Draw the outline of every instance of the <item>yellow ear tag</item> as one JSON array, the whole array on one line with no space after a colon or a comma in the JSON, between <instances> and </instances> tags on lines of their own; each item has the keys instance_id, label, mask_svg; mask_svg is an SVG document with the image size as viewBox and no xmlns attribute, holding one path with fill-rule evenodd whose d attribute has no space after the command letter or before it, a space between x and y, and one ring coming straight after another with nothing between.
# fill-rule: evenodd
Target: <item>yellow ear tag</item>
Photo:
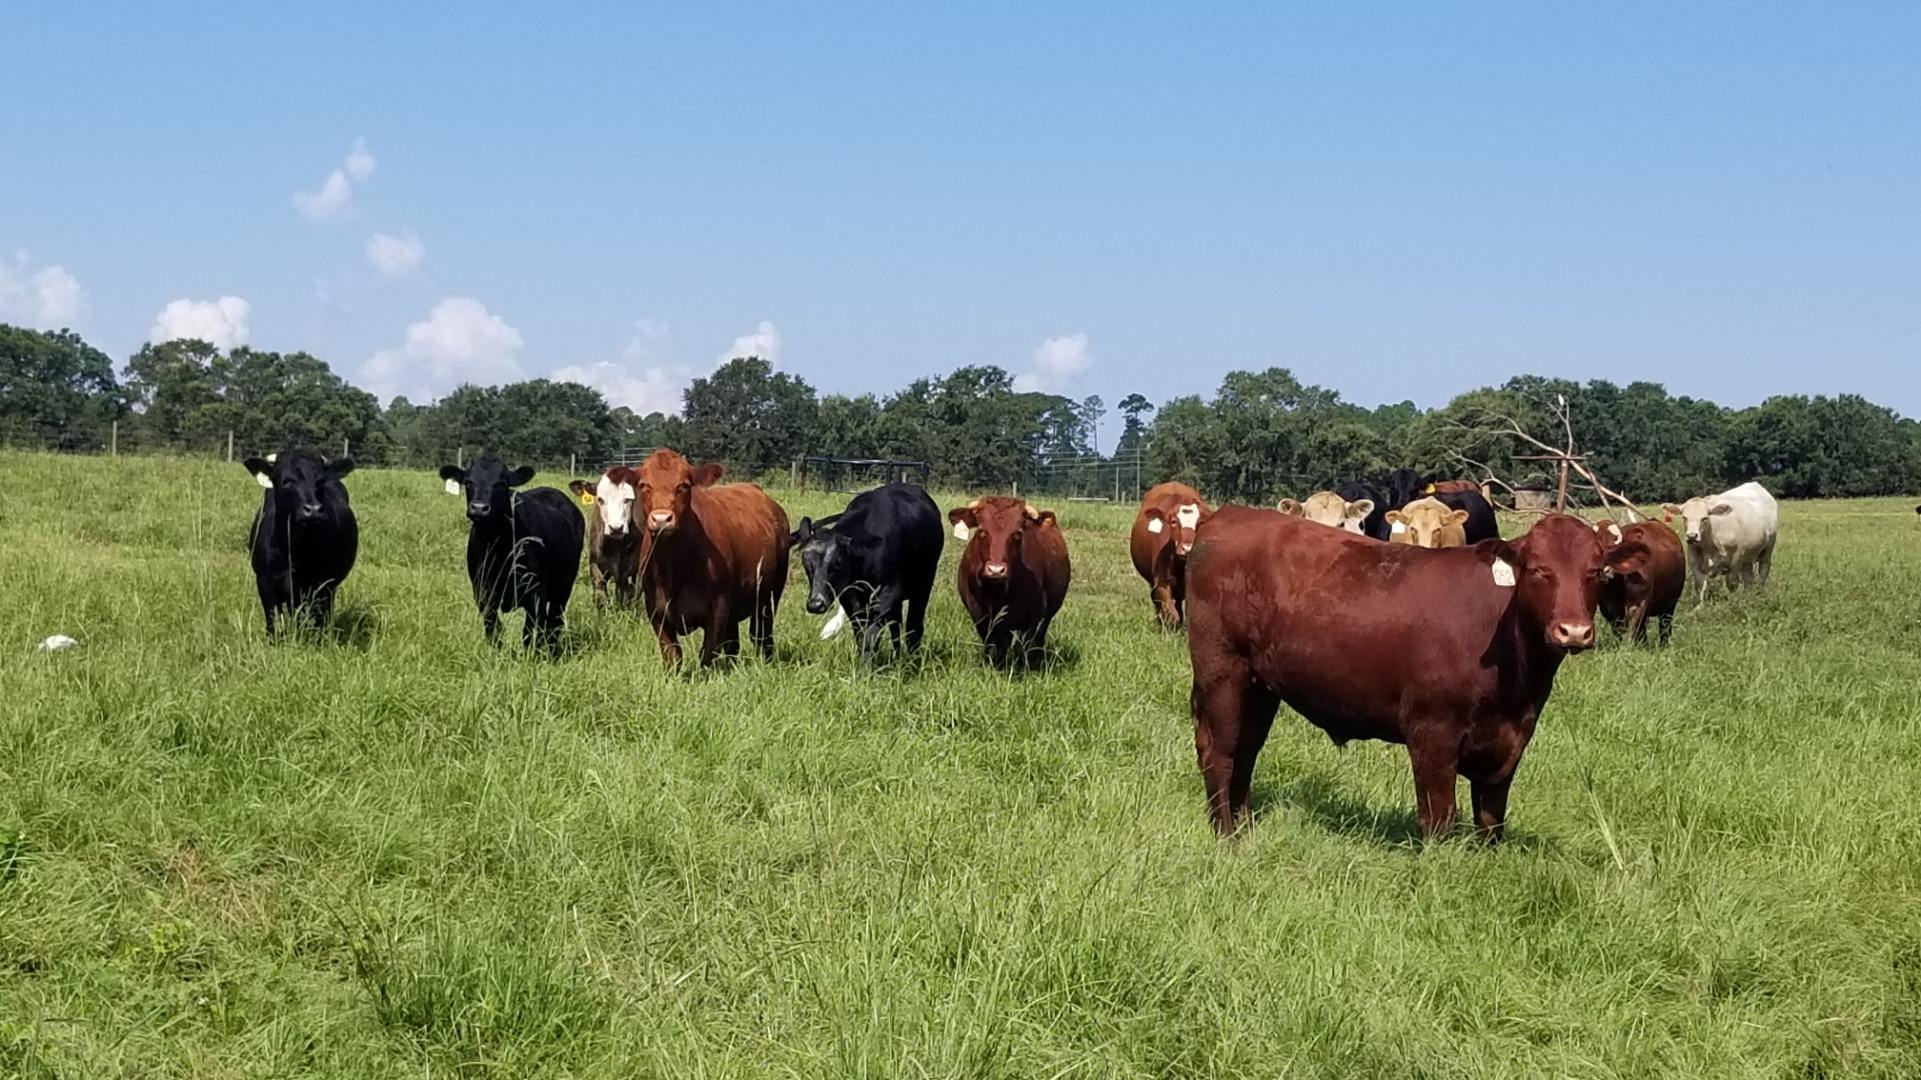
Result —
<instances>
[{"instance_id":1,"label":"yellow ear tag","mask_svg":"<svg viewBox=\"0 0 1921 1080\"><path fill-rule=\"evenodd\" d=\"M1435 491L1435 485L1431 483L1425 486L1424 491L1425 494L1433 494Z\"/></svg>"},{"instance_id":2,"label":"yellow ear tag","mask_svg":"<svg viewBox=\"0 0 1921 1080\"><path fill-rule=\"evenodd\" d=\"M591 506L595 504L596 500L595 496L591 493L582 492L579 496L580 503L584 506Z\"/></svg>"}]
</instances>

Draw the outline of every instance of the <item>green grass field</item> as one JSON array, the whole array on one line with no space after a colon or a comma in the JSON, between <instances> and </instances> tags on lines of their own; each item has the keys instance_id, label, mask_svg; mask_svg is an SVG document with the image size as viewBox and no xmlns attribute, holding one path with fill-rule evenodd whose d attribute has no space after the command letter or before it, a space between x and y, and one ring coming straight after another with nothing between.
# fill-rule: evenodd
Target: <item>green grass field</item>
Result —
<instances>
[{"instance_id":1,"label":"green grass field","mask_svg":"<svg viewBox=\"0 0 1921 1080\"><path fill-rule=\"evenodd\" d=\"M1125 552L1130 508L1061 506L1076 572L1049 671L1013 677L984 670L946 570L936 594L926 663L873 674L857 669L848 637L822 644L790 583L775 661L697 677L667 675L642 619L595 613L582 583L570 618L571 655L552 663L485 648L464 575L462 509L429 473L361 472L349 480L363 535L338 632L321 641L266 643L244 548L259 489L231 463L0 455L0 1076L300 1076L1656 1077L1921 1076L1921 522L1898 500L1786 505L1773 588L1683 614L1667 652L1605 646L1568 663L1514 788L1509 845L1418 844L1405 751L1373 742L1342 750L1285 712L1259 765L1252 832L1223 846L1207 826L1193 756L1184 639L1158 632ZM794 516L838 509L841 498L776 493ZM58 631L84 644L54 655L33 648Z\"/></svg>"}]
</instances>

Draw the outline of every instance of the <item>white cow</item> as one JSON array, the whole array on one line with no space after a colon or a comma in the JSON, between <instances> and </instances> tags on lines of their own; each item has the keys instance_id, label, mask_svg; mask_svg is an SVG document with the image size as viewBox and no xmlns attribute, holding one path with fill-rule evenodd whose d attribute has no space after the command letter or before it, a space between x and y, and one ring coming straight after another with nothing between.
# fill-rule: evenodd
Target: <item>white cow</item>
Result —
<instances>
[{"instance_id":1,"label":"white cow","mask_svg":"<svg viewBox=\"0 0 1921 1080\"><path fill-rule=\"evenodd\" d=\"M1711 578L1726 577L1730 590L1737 584L1764 585L1768 579L1778 531L1778 507L1775 498L1758 483L1751 481L1718 495L1692 498L1682 505L1664 504L1664 511L1683 520L1689 574L1697 584L1697 605L1704 601Z\"/></svg>"}]
</instances>

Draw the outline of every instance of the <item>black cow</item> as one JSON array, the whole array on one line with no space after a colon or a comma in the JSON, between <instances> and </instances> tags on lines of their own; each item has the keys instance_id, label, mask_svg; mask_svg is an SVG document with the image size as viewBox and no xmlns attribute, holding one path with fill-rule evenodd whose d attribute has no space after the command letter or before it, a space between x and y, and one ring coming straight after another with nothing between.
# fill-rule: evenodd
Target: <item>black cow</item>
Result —
<instances>
[{"instance_id":1,"label":"black cow","mask_svg":"<svg viewBox=\"0 0 1921 1080\"><path fill-rule=\"evenodd\" d=\"M337 589L351 570L357 554L358 527L342 479L355 468L351 459L328 462L310 451L294 449L263 459L249 456L243 464L265 490L262 505L252 525L250 544L252 565L269 637L276 633L276 614L305 612L317 630L328 621Z\"/></svg>"},{"instance_id":2,"label":"black cow","mask_svg":"<svg viewBox=\"0 0 1921 1080\"><path fill-rule=\"evenodd\" d=\"M864 662L874 659L883 629L891 633L895 649L900 650L904 608L907 652L917 651L923 632L925 614L945 536L938 508L922 487L895 482L857 495L842 513L815 521L803 517L790 543L798 549L811 586L806 608L811 614L824 614L838 602L841 612L822 632L829 638L850 620L858 633L859 652Z\"/></svg>"},{"instance_id":3,"label":"black cow","mask_svg":"<svg viewBox=\"0 0 1921 1080\"><path fill-rule=\"evenodd\" d=\"M1364 499L1372 502L1374 508L1363 521L1363 533L1374 539L1385 541L1390 538L1390 526L1384 517L1388 511L1395 508L1388 506L1385 498L1377 492L1375 488L1365 483L1354 482L1342 485L1335 489L1336 494L1348 502L1357 502Z\"/></svg>"},{"instance_id":4,"label":"black cow","mask_svg":"<svg viewBox=\"0 0 1921 1080\"><path fill-rule=\"evenodd\" d=\"M467 555L468 572L488 643L499 645L499 613L517 608L524 611L523 647L540 645L557 654L566 607L580 567L584 520L571 497L547 486L515 494L511 489L525 484L536 472L530 465L511 470L490 456L483 456L467 468L447 464L439 470L450 494L465 494L470 528Z\"/></svg>"},{"instance_id":5,"label":"black cow","mask_svg":"<svg viewBox=\"0 0 1921 1080\"><path fill-rule=\"evenodd\" d=\"M1382 511L1403 508L1409 503L1425 496L1430 479L1411 469L1402 468L1389 471L1383 478L1381 488L1386 501Z\"/></svg>"}]
</instances>

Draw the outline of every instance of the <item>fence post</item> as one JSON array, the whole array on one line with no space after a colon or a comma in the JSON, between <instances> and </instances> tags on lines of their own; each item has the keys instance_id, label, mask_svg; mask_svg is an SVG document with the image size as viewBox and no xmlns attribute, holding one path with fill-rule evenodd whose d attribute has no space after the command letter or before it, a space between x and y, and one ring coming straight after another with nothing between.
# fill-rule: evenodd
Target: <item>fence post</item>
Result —
<instances>
[{"instance_id":1,"label":"fence post","mask_svg":"<svg viewBox=\"0 0 1921 1080\"><path fill-rule=\"evenodd\" d=\"M570 453L569 472L570 479L577 474L577 453Z\"/></svg>"},{"instance_id":2,"label":"fence post","mask_svg":"<svg viewBox=\"0 0 1921 1080\"><path fill-rule=\"evenodd\" d=\"M350 439L346 437L343 437L343 442L342 457L345 458L350 457Z\"/></svg>"},{"instance_id":3,"label":"fence post","mask_svg":"<svg viewBox=\"0 0 1921 1080\"><path fill-rule=\"evenodd\" d=\"M231 462L233 458L234 444L234 432L230 429L227 440L226 455L226 461Z\"/></svg>"},{"instance_id":4,"label":"fence post","mask_svg":"<svg viewBox=\"0 0 1921 1080\"><path fill-rule=\"evenodd\" d=\"M457 446L456 457L456 462L458 466L464 468L464 446Z\"/></svg>"},{"instance_id":5,"label":"fence post","mask_svg":"<svg viewBox=\"0 0 1921 1080\"><path fill-rule=\"evenodd\" d=\"M118 427L117 419L111 422L110 449L110 457L117 457Z\"/></svg>"}]
</instances>

